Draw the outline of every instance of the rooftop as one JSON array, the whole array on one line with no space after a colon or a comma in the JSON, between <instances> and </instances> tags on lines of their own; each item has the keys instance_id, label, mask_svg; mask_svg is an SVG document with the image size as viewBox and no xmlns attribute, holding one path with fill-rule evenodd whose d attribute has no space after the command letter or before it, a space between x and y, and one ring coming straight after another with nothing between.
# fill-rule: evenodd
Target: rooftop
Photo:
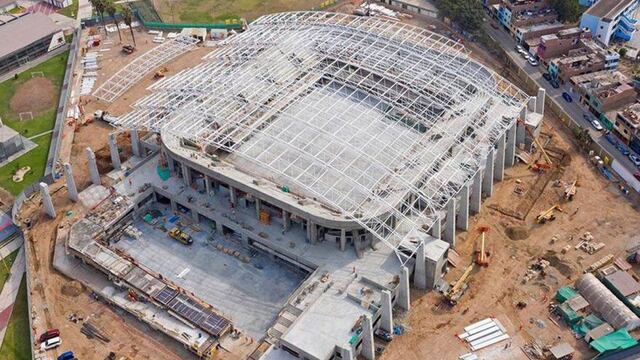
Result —
<instances>
[{"instance_id":1,"label":"rooftop","mask_svg":"<svg viewBox=\"0 0 640 360\"><path fill-rule=\"evenodd\" d=\"M622 296L626 297L636 293L640 292L640 285L628 272L622 271L617 271L612 274L604 277L605 279L611 283L622 295Z\"/></svg>"},{"instance_id":2,"label":"rooftop","mask_svg":"<svg viewBox=\"0 0 640 360\"><path fill-rule=\"evenodd\" d=\"M221 42L199 65L157 82L149 88L153 93L134 104L134 111L117 119L121 126L158 130L164 139L184 138L196 143L205 155L219 160L220 168L231 169L280 188L287 186L293 194L331 209L342 217L356 222L393 248L404 247L414 251L417 246L408 234L411 229L428 230L451 197L456 196L463 184L482 168L492 145L524 107L528 96L495 73L470 59L463 46L437 34L391 20L318 12L268 14L252 23L246 31ZM407 224L407 232L398 232L387 225L390 217Z\"/></svg>"},{"instance_id":3,"label":"rooftop","mask_svg":"<svg viewBox=\"0 0 640 360\"><path fill-rule=\"evenodd\" d=\"M611 20L632 3L636 0L599 0L584 13L587 14L606 19Z\"/></svg>"},{"instance_id":4,"label":"rooftop","mask_svg":"<svg viewBox=\"0 0 640 360\"><path fill-rule=\"evenodd\" d=\"M618 111L618 115L626 119L629 123L635 127L639 127L640 125L640 103L636 103L634 104L619 112Z\"/></svg>"},{"instance_id":5,"label":"rooftop","mask_svg":"<svg viewBox=\"0 0 640 360\"><path fill-rule=\"evenodd\" d=\"M27 46L36 41L54 33L60 30L58 26L47 16L41 13L37 12L19 17L9 22L0 25L0 52L0 58L1 58Z\"/></svg>"}]
</instances>

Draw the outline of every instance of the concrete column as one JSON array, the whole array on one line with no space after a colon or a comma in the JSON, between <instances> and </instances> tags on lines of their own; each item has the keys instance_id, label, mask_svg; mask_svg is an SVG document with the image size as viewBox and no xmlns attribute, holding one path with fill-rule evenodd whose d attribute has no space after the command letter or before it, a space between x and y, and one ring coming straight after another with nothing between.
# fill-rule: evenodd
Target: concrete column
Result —
<instances>
[{"instance_id":1,"label":"concrete column","mask_svg":"<svg viewBox=\"0 0 640 360\"><path fill-rule=\"evenodd\" d=\"M409 271L406 266L402 266L399 281L398 305L404 310L409 311L410 309L410 292Z\"/></svg>"},{"instance_id":2,"label":"concrete column","mask_svg":"<svg viewBox=\"0 0 640 360\"><path fill-rule=\"evenodd\" d=\"M517 122L516 137L516 145L526 144L525 143L526 136L525 123L527 115L527 109L525 106L521 111L519 118L519 121Z\"/></svg>"},{"instance_id":3,"label":"concrete column","mask_svg":"<svg viewBox=\"0 0 640 360\"><path fill-rule=\"evenodd\" d=\"M529 98L529 101L527 105L527 108L529 112L535 112L537 108L537 101L536 97L533 97Z\"/></svg>"},{"instance_id":4,"label":"concrete column","mask_svg":"<svg viewBox=\"0 0 640 360\"><path fill-rule=\"evenodd\" d=\"M382 290L381 295L381 307L382 311L380 324L380 328L390 333L393 333L393 326L392 303L392 298L390 290Z\"/></svg>"},{"instance_id":5,"label":"concrete column","mask_svg":"<svg viewBox=\"0 0 640 360\"><path fill-rule=\"evenodd\" d=\"M199 214L196 210L192 208L191 210L193 221L194 219L194 223L198 224L199 222Z\"/></svg>"},{"instance_id":6,"label":"concrete column","mask_svg":"<svg viewBox=\"0 0 640 360\"><path fill-rule=\"evenodd\" d=\"M493 147L488 154L483 178L482 191L485 197L491 197L493 190L494 168L494 152Z\"/></svg>"},{"instance_id":7,"label":"concrete column","mask_svg":"<svg viewBox=\"0 0 640 360\"><path fill-rule=\"evenodd\" d=\"M186 164L187 163L181 163L182 170L183 180L186 186L189 187L191 186L192 180L190 169Z\"/></svg>"},{"instance_id":8,"label":"concrete column","mask_svg":"<svg viewBox=\"0 0 640 360\"><path fill-rule=\"evenodd\" d=\"M112 164L113 168L116 170L120 170L121 168L121 164L118 147L117 143L116 134L112 133L110 133L108 139L109 145Z\"/></svg>"},{"instance_id":9,"label":"concrete column","mask_svg":"<svg viewBox=\"0 0 640 360\"><path fill-rule=\"evenodd\" d=\"M178 211L177 204L173 199L170 199L170 204L172 212L176 213Z\"/></svg>"},{"instance_id":10,"label":"concrete column","mask_svg":"<svg viewBox=\"0 0 640 360\"><path fill-rule=\"evenodd\" d=\"M283 224L283 231L288 231L291 225L291 218L290 213L284 210L282 210Z\"/></svg>"},{"instance_id":11,"label":"concrete column","mask_svg":"<svg viewBox=\"0 0 640 360\"><path fill-rule=\"evenodd\" d=\"M221 236L224 235L223 227L221 223L219 221L215 221L216 229L216 233Z\"/></svg>"},{"instance_id":12,"label":"concrete column","mask_svg":"<svg viewBox=\"0 0 640 360\"><path fill-rule=\"evenodd\" d=\"M232 203L235 207L237 205L237 201L236 190L231 186L229 186L229 194L231 205Z\"/></svg>"},{"instance_id":13,"label":"concrete column","mask_svg":"<svg viewBox=\"0 0 640 360\"><path fill-rule=\"evenodd\" d=\"M481 206L482 188L482 172L478 171L475 175L473 180L471 192L470 203L470 211L475 214L479 214Z\"/></svg>"},{"instance_id":14,"label":"concrete column","mask_svg":"<svg viewBox=\"0 0 640 360\"><path fill-rule=\"evenodd\" d=\"M261 205L261 200L257 198L255 200L255 204L256 216L259 220L260 219Z\"/></svg>"},{"instance_id":15,"label":"concrete column","mask_svg":"<svg viewBox=\"0 0 640 360\"><path fill-rule=\"evenodd\" d=\"M545 104L546 90L542 87L538 89L538 91L536 99L536 107L535 112L540 114L544 114Z\"/></svg>"},{"instance_id":16,"label":"concrete column","mask_svg":"<svg viewBox=\"0 0 640 360\"><path fill-rule=\"evenodd\" d=\"M341 357L343 360L354 360L353 351L350 345L345 346L347 347L340 347L340 351Z\"/></svg>"},{"instance_id":17,"label":"concrete column","mask_svg":"<svg viewBox=\"0 0 640 360\"><path fill-rule=\"evenodd\" d=\"M444 232L443 240L449 243L453 247L455 246L456 230L455 232L456 226L456 202L455 198L451 198L446 207L446 220Z\"/></svg>"},{"instance_id":18,"label":"concrete column","mask_svg":"<svg viewBox=\"0 0 640 360\"><path fill-rule=\"evenodd\" d=\"M88 165L91 178L93 184L98 185L102 184L101 183L100 176L97 165L96 158L94 153L90 147L85 148L85 153L87 157L88 161Z\"/></svg>"},{"instance_id":19,"label":"concrete column","mask_svg":"<svg viewBox=\"0 0 640 360\"><path fill-rule=\"evenodd\" d=\"M75 202L79 201L78 200L78 193L71 166L69 163L64 163L63 166L66 182L68 194L69 199Z\"/></svg>"},{"instance_id":20,"label":"concrete column","mask_svg":"<svg viewBox=\"0 0 640 360\"><path fill-rule=\"evenodd\" d=\"M340 244L340 251L345 251L346 249L346 231L345 229L341 229Z\"/></svg>"},{"instance_id":21,"label":"concrete column","mask_svg":"<svg viewBox=\"0 0 640 360\"><path fill-rule=\"evenodd\" d=\"M425 241L421 240L416 252L416 260L414 272L414 283L415 287L422 290L426 290L427 286L426 279L426 268L425 247L424 242Z\"/></svg>"},{"instance_id":22,"label":"concrete column","mask_svg":"<svg viewBox=\"0 0 640 360\"><path fill-rule=\"evenodd\" d=\"M439 216L435 221L430 230L430 235L434 237L434 238L441 239L441 220Z\"/></svg>"},{"instance_id":23,"label":"concrete column","mask_svg":"<svg viewBox=\"0 0 640 360\"><path fill-rule=\"evenodd\" d=\"M460 191L460 197L457 216L456 221L456 226L460 229L464 230L468 230L469 206L469 184L465 184Z\"/></svg>"},{"instance_id":24,"label":"concrete column","mask_svg":"<svg viewBox=\"0 0 640 360\"><path fill-rule=\"evenodd\" d=\"M142 155L139 137L137 130L138 129L131 129L130 132L132 151L135 156L142 157Z\"/></svg>"},{"instance_id":25,"label":"concrete column","mask_svg":"<svg viewBox=\"0 0 640 360\"><path fill-rule=\"evenodd\" d=\"M49 191L47 183L41 182L39 185L44 207L45 211L51 218L55 218L56 216L55 209Z\"/></svg>"},{"instance_id":26,"label":"concrete column","mask_svg":"<svg viewBox=\"0 0 640 360\"><path fill-rule=\"evenodd\" d=\"M507 137L505 157L505 165L509 167L513 166L515 162L516 138L516 129L517 125L515 122L507 131Z\"/></svg>"},{"instance_id":27,"label":"concrete column","mask_svg":"<svg viewBox=\"0 0 640 360\"><path fill-rule=\"evenodd\" d=\"M370 360L374 360L375 356L374 335L372 325L372 320L370 314L365 314L362 324L362 343L361 354L365 359Z\"/></svg>"},{"instance_id":28,"label":"concrete column","mask_svg":"<svg viewBox=\"0 0 640 360\"><path fill-rule=\"evenodd\" d=\"M317 241L317 225L312 222L308 220L307 221L307 236L309 240L314 245Z\"/></svg>"},{"instance_id":29,"label":"concrete column","mask_svg":"<svg viewBox=\"0 0 640 360\"><path fill-rule=\"evenodd\" d=\"M210 196L211 194L212 189L211 182L211 178L210 180L209 176L205 175L204 179L205 181L205 187L207 195Z\"/></svg>"},{"instance_id":30,"label":"concrete column","mask_svg":"<svg viewBox=\"0 0 640 360\"><path fill-rule=\"evenodd\" d=\"M497 154L495 162L494 179L501 182L504 178L505 155L506 139L506 135L504 132L500 137L497 142L498 147L497 148Z\"/></svg>"}]
</instances>

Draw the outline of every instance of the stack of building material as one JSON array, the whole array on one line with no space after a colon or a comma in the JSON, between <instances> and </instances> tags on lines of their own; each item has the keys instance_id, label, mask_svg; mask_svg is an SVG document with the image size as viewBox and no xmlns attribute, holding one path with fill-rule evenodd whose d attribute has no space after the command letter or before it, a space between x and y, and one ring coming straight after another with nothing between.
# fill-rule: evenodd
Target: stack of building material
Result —
<instances>
[{"instance_id":1,"label":"stack of building material","mask_svg":"<svg viewBox=\"0 0 640 360\"><path fill-rule=\"evenodd\" d=\"M97 71L99 68L98 63L98 59L99 53L94 51L95 52L88 52L81 60L83 67L82 81L80 89L80 95L89 95L92 93L94 85L97 79Z\"/></svg>"},{"instance_id":2,"label":"stack of building material","mask_svg":"<svg viewBox=\"0 0 640 360\"><path fill-rule=\"evenodd\" d=\"M488 318L470 325L464 328L465 332L457 336L468 343L472 351L479 350L483 348L503 341L509 338L509 335L507 334L505 329L497 319Z\"/></svg>"}]
</instances>

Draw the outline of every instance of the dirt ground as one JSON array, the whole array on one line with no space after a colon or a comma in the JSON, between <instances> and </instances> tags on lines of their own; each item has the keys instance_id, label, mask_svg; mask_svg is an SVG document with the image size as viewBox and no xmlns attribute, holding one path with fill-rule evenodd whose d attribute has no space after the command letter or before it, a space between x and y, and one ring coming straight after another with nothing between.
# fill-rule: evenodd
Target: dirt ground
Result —
<instances>
[{"instance_id":1,"label":"dirt ground","mask_svg":"<svg viewBox=\"0 0 640 360\"><path fill-rule=\"evenodd\" d=\"M56 97L54 84L48 78L39 76L28 80L19 86L10 101L10 108L14 113L28 112L32 112L34 116L55 106Z\"/></svg>"},{"instance_id":2,"label":"dirt ground","mask_svg":"<svg viewBox=\"0 0 640 360\"><path fill-rule=\"evenodd\" d=\"M544 133L550 135L549 147L559 149L554 153L565 153L564 161L558 161L557 170L541 175L534 173L523 163L507 169L504 182L496 183L493 196L484 203L480 214L471 218L469 232L458 233L456 250L464 260L446 276L448 280L456 280L470 261L480 226L490 226L488 237L492 251L491 264L486 268L475 268L469 283L470 288L456 307L441 306L441 295L434 292L425 293L412 289L412 311L403 321L408 331L388 344L382 359L418 360L435 358L454 359L470 350L454 336L472 322L491 316L497 317L505 326L512 338L507 349L501 344L481 351L479 355L493 359L516 359L525 358L519 347L535 339L542 345L553 345L562 339L581 351L579 358L588 358L594 355L581 340L576 340L565 326L549 319L548 305L558 287L576 280L584 268L607 254L623 256L627 241L636 232L640 215L614 185L607 183L577 150L562 130L557 119L547 115ZM59 217L54 221L40 215L40 203L28 204L23 214L37 222L27 234L32 265L31 291L35 323L38 332L47 327L59 327L65 334L65 348L72 348L81 359L104 359L109 350L132 359L188 359L192 356L185 350L131 317L92 299L89 292L73 281L55 272L51 266L53 242L58 224L64 227L74 216L81 216L82 209L67 200L65 190L55 192L63 184L61 180L51 186ZM67 158L72 164L79 191L90 184L84 150L88 145L95 150L102 172L110 169L109 151L106 147L107 136L113 129L107 124L95 122L77 128L65 126L65 137L68 141ZM117 34L111 34L111 44L103 42L103 58L100 81L151 46L148 34L136 31L140 51L130 57L121 54L117 45ZM124 114L153 81L151 73L113 104L106 104L91 98L82 99L85 115L99 109L106 109L114 115ZM111 342L107 344L88 339L80 333L80 324L67 319L74 315L100 324L101 329L110 336ZM541 257L552 262L547 276L522 284L522 278L530 262ZM599 252L591 256L573 248L584 231L590 231L597 240L608 244ZM200 48L171 62L168 75L198 63L209 50ZM554 222L542 225L534 224L537 213L559 203L563 210ZM566 183L577 180L579 187L574 201L568 203L562 199L562 187L555 187L556 180ZM118 142L125 160L131 150L128 135L119 134ZM473 55L495 68L497 61L484 53ZM505 215L505 207L515 211L522 208L521 217ZM527 303L526 309L517 310L515 304L521 301ZM568 244L572 246L568 253L562 254L561 249ZM426 26L421 20L415 18L409 21ZM73 211L72 216L66 216L67 209ZM554 235L558 240L551 244Z\"/></svg>"},{"instance_id":3,"label":"dirt ground","mask_svg":"<svg viewBox=\"0 0 640 360\"><path fill-rule=\"evenodd\" d=\"M424 293L412 288L412 309L405 323L408 331L391 342L381 358L414 360L432 358L435 353L442 359L455 359L471 350L455 336L463 331L464 327L487 317L496 317L506 326L511 340L476 352L483 359L528 359L520 347L534 341L543 347L566 341L579 351L575 359L587 359L596 355L583 340L576 340L569 328L560 321L549 319L549 306L558 287L575 282L586 267L608 254L626 258L626 246L631 237L637 234L640 217L637 204L633 203L620 192L615 184L606 181L578 150L561 126L559 119L548 113L545 117L544 133L550 135L548 147L556 150L551 152L553 161L557 163L552 171L541 175L534 172L522 163L506 170L504 181L495 184L493 196L484 202L480 213L470 219L469 231L458 234L455 250L460 254L463 263L446 275L448 282L457 280L471 261L481 226L490 226L487 236L492 251L491 262L487 268L475 267L469 281L469 288L458 305L452 308L442 304L442 295L435 292ZM523 285L523 277L531 263L540 257L551 262L545 278L535 278ZM574 248L585 231L591 232L597 242L604 242L607 247L592 255ZM501 63L472 44L472 57L501 73ZM555 221L541 225L535 222L537 214L557 204L563 209ZM576 180L578 185L576 198L568 203L563 197L564 185ZM415 18L409 22L419 26L434 25L446 30L444 25L438 21ZM515 305L522 301L528 305L519 311ZM562 247L572 245L566 254L562 254ZM564 160L559 160L560 153L564 153ZM639 272L640 268L634 264L634 270Z\"/></svg>"}]
</instances>

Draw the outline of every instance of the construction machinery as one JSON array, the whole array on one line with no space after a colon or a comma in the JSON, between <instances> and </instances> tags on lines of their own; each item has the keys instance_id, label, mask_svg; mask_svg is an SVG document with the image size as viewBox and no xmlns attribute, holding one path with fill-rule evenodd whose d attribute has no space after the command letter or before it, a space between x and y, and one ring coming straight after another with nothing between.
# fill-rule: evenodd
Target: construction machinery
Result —
<instances>
[{"instance_id":1,"label":"construction machinery","mask_svg":"<svg viewBox=\"0 0 640 360\"><path fill-rule=\"evenodd\" d=\"M122 46L122 52L127 55L131 54L135 51L135 47L133 45L127 44Z\"/></svg>"},{"instance_id":2,"label":"construction machinery","mask_svg":"<svg viewBox=\"0 0 640 360\"><path fill-rule=\"evenodd\" d=\"M489 265L491 253L490 248L486 241L485 234L491 229L487 226L482 226L477 229L480 233L479 240L476 244L475 257L475 263L480 266L484 266L485 267Z\"/></svg>"},{"instance_id":3,"label":"construction machinery","mask_svg":"<svg viewBox=\"0 0 640 360\"><path fill-rule=\"evenodd\" d=\"M182 231L177 227L173 227L175 228L170 229L168 233L169 236L174 239L184 244L185 245L190 245L194 242L190 235Z\"/></svg>"},{"instance_id":4,"label":"construction machinery","mask_svg":"<svg viewBox=\"0 0 640 360\"><path fill-rule=\"evenodd\" d=\"M540 224L543 224L549 221L552 221L556 219L555 212L556 210L560 212L564 211L557 205L554 205L548 209L543 211L536 217L536 221Z\"/></svg>"},{"instance_id":5,"label":"construction machinery","mask_svg":"<svg viewBox=\"0 0 640 360\"><path fill-rule=\"evenodd\" d=\"M168 68L166 67L162 67L162 68L155 72L154 75L154 80L157 80L165 77L165 75L168 71Z\"/></svg>"},{"instance_id":6,"label":"construction machinery","mask_svg":"<svg viewBox=\"0 0 640 360\"><path fill-rule=\"evenodd\" d=\"M572 201L576 193L576 187L577 181L578 180L574 181L570 184L565 187L564 194L564 198L569 201Z\"/></svg>"},{"instance_id":7,"label":"construction machinery","mask_svg":"<svg viewBox=\"0 0 640 360\"><path fill-rule=\"evenodd\" d=\"M446 300L450 305L455 306L464 293L468 287L466 281L470 275L474 267L474 263L473 263L467 267L467 268L460 278L454 283L452 285L444 294Z\"/></svg>"},{"instance_id":8,"label":"construction machinery","mask_svg":"<svg viewBox=\"0 0 640 360\"><path fill-rule=\"evenodd\" d=\"M541 152L546 163L546 164L538 162L530 166L533 170L539 172L543 172L548 169L551 169L553 162L546 151L543 146L530 130L525 126L525 128L532 138L536 146Z\"/></svg>"}]
</instances>

